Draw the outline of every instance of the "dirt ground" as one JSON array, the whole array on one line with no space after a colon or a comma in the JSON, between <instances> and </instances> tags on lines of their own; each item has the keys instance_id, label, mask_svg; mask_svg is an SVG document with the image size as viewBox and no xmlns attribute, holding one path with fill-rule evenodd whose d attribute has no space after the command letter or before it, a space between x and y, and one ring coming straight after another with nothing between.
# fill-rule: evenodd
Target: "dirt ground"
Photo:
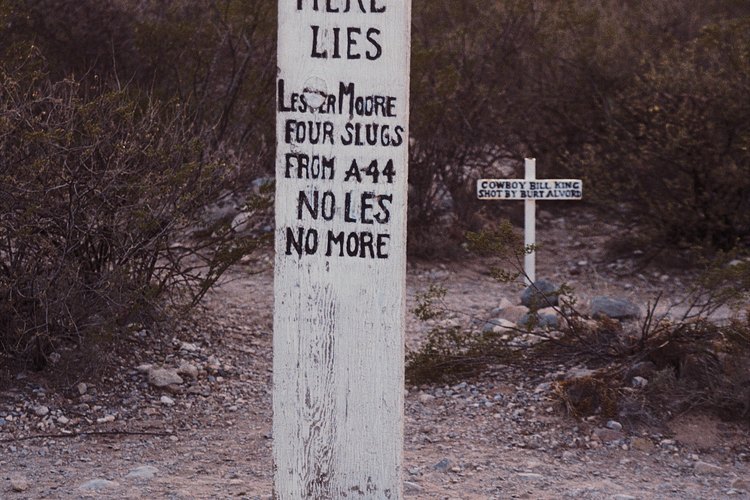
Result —
<instances>
[{"instance_id":1,"label":"dirt ground","mask_svg":"<svg viewBox=\"0 0 750 500\"><path fill-rule=\"evenodd\" d=\"M110 362L124 364L124 370L105 369L51 383L45 374L19 371L0 391L0 498L167 498L271 498L272 484L271 387L273 283L270 255L250 259L232 272L227 282L209 295L201 312L162 337L135 326L121 349L108 354ZM428 499L655 499L750 498L750 429L746 423L728 423L707 415L682 414L664 426L621 428L597 417L579 421L565 414L549 390L551 380L577 366L532 366L524 370L498 364L479 377L449 385L407 386L405 445L405 496ZM610 228L581 213L568 212L558 219L542 213L539 229L538 276L570 284L583 304L595 294L628 298L644 306L660 289L673 298L686 288L689 274L653 266L640 269L633 258L608 259L603 250ZM488 276L481 261L467 259L450 262L411 262L408 267L409 308L414 305L414 295L436 281L448 288L447 302L451 307L485 319L504 297L517 304L523 285L499 285ZM149 369L161 366L180 369L184 383L160 389L148 380ZM429 327L409 314L407 345L413 349L422 342Z\"/></svg>"}]
</instances>

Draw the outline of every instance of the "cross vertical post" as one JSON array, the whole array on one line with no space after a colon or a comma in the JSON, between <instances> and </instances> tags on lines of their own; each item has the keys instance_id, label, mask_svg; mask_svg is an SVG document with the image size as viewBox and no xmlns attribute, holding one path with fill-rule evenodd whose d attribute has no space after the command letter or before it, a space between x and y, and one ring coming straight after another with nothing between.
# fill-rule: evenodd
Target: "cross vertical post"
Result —
<instances>
[{"instance_id":1,"label":"cross vertical post","mask_svg":"<svg viewBox=\"0 0 750 500\"><path fill-rule=\"evenodd\" d=\"M535 216L536 200L532 198L525 199L525 219L524 242L525 248L535 244L535 228ZM527 252L524 257L524 267L526 284L529 285L536 281L535 264L535 251ZM532 182L536 180L536 162L535 158L525 158L525 180Z\"/></svg>"},{"instance_id":2,"label":"cross vertical post","mask_svg":"<svg viewBox=\"0 0 750 500\"><path fill-rule=\"evenodd\" d=\"M532 158L525 158L525 179L477 179L477 197L481 200L525 200L525 219L524 242L525 247L534 246L536 241L535 213L536 205L536 200L582 200L583 182L579 179L536 179L536 160ZM536 253L533 249L524 255L524 263L525 281L527 285L533 284L536 280L535 259Z\"/></svg>"}]
</instances>

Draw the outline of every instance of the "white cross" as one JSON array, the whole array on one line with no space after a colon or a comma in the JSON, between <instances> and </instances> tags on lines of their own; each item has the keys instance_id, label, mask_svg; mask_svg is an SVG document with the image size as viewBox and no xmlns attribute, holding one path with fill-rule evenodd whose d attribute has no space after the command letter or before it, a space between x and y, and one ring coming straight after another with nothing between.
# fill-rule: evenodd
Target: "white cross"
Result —
<instances>
[{"instance_id":1,"label":"white cross","mask_svg":"<svg viewBox=\"0 0 750 500\"><path fill-rule=\"evenodd\" d=\"M477 184L477 195L480 200L525 200L525 220L524 243L526 247L535 245L536 237L535 218L536 200L580 200L582 196L582 181L578 179L536 179L536 160L532 158L525 158L525 179L478 179ZM535 250L525 254L524 261L524 268L526 283L530 284L536 282L535 269Z\"/></svg>"}]
</instances>

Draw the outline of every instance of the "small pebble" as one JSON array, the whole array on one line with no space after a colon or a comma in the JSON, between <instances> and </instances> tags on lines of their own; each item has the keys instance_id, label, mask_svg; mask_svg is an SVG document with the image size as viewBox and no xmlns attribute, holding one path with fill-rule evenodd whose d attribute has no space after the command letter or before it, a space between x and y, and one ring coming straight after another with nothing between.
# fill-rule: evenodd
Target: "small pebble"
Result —
<instances>
[{"instance_id":1,"label":"small pebble","mask_svg":"<svg viewBox=\"0 0 750 500\"><path fill-rule=\"evenodd\" d=\"M611 420L607 422L606 427L609 429L613 430L618 431L622 430L622 423L621 425L618 421Z\"/></svg>"},{"instance_id":2,"label":"small pebble","mask_svg":"<svg viewBox=\"0 0 750 500\"><path fill-rule=\"evenodd\" d=\"M103 479L93 479L82 484L79 489L83 490L92 491L98 491L111 488L115 488L120 485L115 482Z\"/></svg>"},{"instance_id":3,"label":"small pebble","mask_svg":"<svg viewBox=\"0 0 750 500\"><path fill-rule=\"evenodd\" d=\"M724 473L724 469L717 465L701 461L697 461L694 466L694 470L697 474L714 475L718 475Z\"/></svg>"},{"instance_id":4,"label":"small pebble","mask_svg":"<svg viewBox=\"0 0 750 500\"><path fill-rule=\"evenodd\" d=\"M19 476L11 476L10 481L11 489L15 492L23 492L29 490L29 485L28 481L25 477Z\"/></svg>"},{"instance_id":5,"label":"small pebble","mask_svg":"<svg viewBox=\"0 0 750 500\"><path fill-rule=\"evenodd\" d=\"M33 412L38 416L43 417L49 414L49 408L46 406L37 406L33 408Z\"/></svg>"},{"instance_id":6,"label":"small pebble","mask_svg":"<svg viewBox=\"0 0 750 500\"><path fill-rule=\"evenodd\" d=\"M125 477L128 479L145 480L149 480L154 478L158 473L157 467L145 465L147 466L141 466L131 470Z\"/></svg>"},{"instance_id":7,"label":"small pebble","mask_svg":"<svg viewBox=\"0 0 750 500\"><path fill-rule=\"evenodd\" d=\"M413 494L422 493L425 489L417 483L408 481L404 481L403 485L404 487L404 493L408 495L409 494Z\"/></svg>"}]
</instances>

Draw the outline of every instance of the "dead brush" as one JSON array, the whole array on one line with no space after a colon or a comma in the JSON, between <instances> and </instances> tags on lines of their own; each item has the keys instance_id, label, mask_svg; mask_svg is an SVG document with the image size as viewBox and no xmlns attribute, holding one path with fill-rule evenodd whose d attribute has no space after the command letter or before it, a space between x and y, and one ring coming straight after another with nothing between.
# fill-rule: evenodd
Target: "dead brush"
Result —
<instances>
[{"instance_id":1,"label":"dead brush","mask_svg":"<svg viewBox=\"0 0 750 500\"><path fill-rule=\"evenodd\" d=\"M718 325L704 319L693 319L685 321L661 321L645 342L626 342L621 346L622 350L592 376L558 382L555 387L555 395L569 414L578 418L594 415L617 417L630 423L662 421L688 411L708 411L730 420L747 420L750 415L750 321L731 320L727 325ZM633 387L634 372L647 369L647 384L645 388Z\"/></svg>"},{"instance_id":2,"label":"dead brush","mask_svg":"<svg viewBox=\"0 0 750 500\"><path fill-rule=\"evenodd\" d=\"M614 417L618 414L619 389L606 381L606 372L602 374L577 378L570 380L558 381L554 386L554 393L564 407L568 414L577 418L582 418L591 415L600 415L604 417Z\"/></svg>"}]
</instances>

